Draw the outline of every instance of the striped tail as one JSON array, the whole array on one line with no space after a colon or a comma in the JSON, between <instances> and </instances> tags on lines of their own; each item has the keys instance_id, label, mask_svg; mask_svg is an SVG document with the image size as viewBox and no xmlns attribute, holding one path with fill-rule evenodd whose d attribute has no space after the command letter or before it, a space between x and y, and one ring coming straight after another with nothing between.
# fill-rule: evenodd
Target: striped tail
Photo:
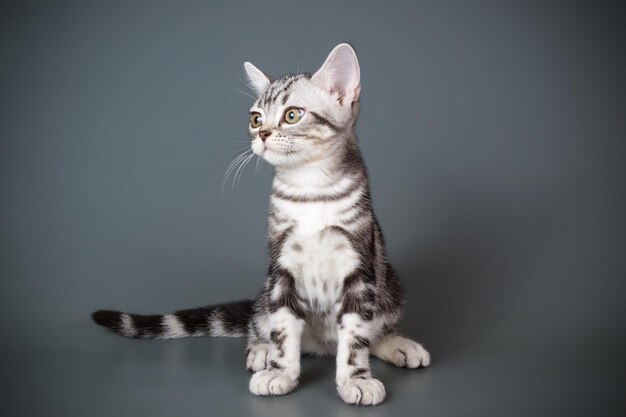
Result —
<instances>
[{"instance_id":1,"label":"striped tail","mask_svg":"<svg viewBox=\"0 0 626 417\"><path fill-rule=\"evenodd\" d=\"M253 312L253 300L243 300L223 304L196 308L177 311L171 314L159 315L141 315L109 310L99 310L91 314L96 323L124 336L142 339L170 339L201 336L245 337Z\"/></svg>"}]
</instances>

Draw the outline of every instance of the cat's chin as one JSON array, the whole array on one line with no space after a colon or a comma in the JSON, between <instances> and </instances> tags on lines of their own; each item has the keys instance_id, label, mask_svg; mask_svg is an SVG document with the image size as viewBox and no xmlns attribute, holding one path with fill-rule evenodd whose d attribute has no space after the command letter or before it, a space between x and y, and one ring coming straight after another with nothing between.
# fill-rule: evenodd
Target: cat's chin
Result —
<instances>
[{"instance_id":1,"label":"cat's chin","mask_svg":"<svg viewBox=\"0 0 626 417\"><path fill-rule=\"evenodd\" d=\"M295 153L287 154L274 151L266 147L262 152L253 151L253 152L263 159L271 165L275 167L296 168L308 165L322 163L328 159L327 156L322 153L313 154L309 153Z\"/></svg>"},{"instance_id":2,"label":"cat's chin","mask_svg":"<svg viewBox=\"0 0 626 417\"><path fill-rule=\"evenodd\" d=\"M270 150L266 149L260 156L267 162L271 165L276 166L280 166L290 164L290 158L284 155L274 152Z\"/></svg>"},{"instance_id":3,"label":"cat's chin","mask_svg":"<svg viewBox=\"0 0 626 417\"><path fill-rule=\"evenodd\" d=\"M271 165L276 166L284 166L289 165L293 166L297 162L292 155L287 155L282 153L276 152L266 147L263 151L253 151Z\"/></svg>"}]
</instances>

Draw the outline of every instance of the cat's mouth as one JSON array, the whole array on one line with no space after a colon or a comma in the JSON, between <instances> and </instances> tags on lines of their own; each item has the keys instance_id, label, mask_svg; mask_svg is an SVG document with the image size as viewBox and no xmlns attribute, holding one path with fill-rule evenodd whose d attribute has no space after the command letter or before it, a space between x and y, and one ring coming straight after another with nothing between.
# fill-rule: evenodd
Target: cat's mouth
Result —
<instances>
[{"instance_id":1,"label":"cat's mouth","mask_svg":"<svg viewBox=\"0 0 626 417\"><path fill-rule=\"evenodd\" d=\"M255 140L252 144L252 148L253 152L259 156L264 157L272 155L287 155L281 147L271 143L268 143L268 141Z\"/></svg>"},{"instance_id":2,"label":"cat's mouth","mask_svg":"<svg viewBox=\"0 0 626 417\"><path fill-rule=\"evenodd\" d=\"M255 138L252 142L251 146L253 153L264 159L268 163L275 166L282 166L284 165L295 166L318 159L322 155L317 152L312 153L308 150L294 144L276 143L267 140L264 142Z\"/></svg>"}]
</instances>

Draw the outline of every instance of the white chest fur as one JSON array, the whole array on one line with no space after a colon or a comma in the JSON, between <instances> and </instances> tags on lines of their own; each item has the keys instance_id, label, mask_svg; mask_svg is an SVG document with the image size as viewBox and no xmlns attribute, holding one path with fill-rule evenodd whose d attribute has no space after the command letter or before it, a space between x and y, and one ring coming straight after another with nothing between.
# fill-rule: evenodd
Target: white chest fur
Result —
<instances>
[{"instance_id":1,"label":"white chest fur","mask_svg":"<svg viewBox=\"0 0 626 417\"><path fill-rule=\"evenodd\" d=\"M278 261L285 268L291 272L294 277L297 291L301 297L307 301L312 310L318 310L323 311L331 308L336 303L340 296L344 278L356 268L358 260L356 252L352 249L346 237L342 234L331 229L324 229L318 232L305 234L297 232L297 228L285 241Z\"/></svg>"},{"instance_id":2,"label":"white chest fur","mask_svg":"<svg viewBox=\"0 0 626 417\"><path fill-rule=\"evenodd\" d=\"M336 347L337 327L336 317L341 305L340 300L345 277L355 269L358 263L357 255L344 235L332 229L324 229L321 231L307 234L293 233L285 240L278 262L294 276L296 290L300 298L304 300L308 307L305 312L305 325L303 335L303 350L332 353Z\"/></svg>"},{"instance_id":3,"label":"white chest fur","mask_svg":"<svg viewBox=\"0 0 626 417\"><path fill-rule=\"evenodd\" d=\"M278 217L284 219L282 227L291 226L292 231L283 243L278 262L294 276L299 296L308 301L311 308L324 310L331 307L339 298L344 278L357 267L358 259L346 236L331 227L341 225L341 218L365 190L352 178L344 177L329 184L329 177L320 169L306 170L302 169L286 178L274 180L274 188L288 195L297 195L301 196L338 193L353 190L343 198L324 201L300 201L272 196L271 203Z\"/></svg>"},{"instance_id":4,"label":"white chest fur","mask_svg":"<svg viewBox=\"0 0 626 417\"><path fill-rule=\"evenodd\" d=\"M300 201L296 198L282 198L278 195L273 195L271 201L272 209L279 221L273 224L277 233L292 228L287 237L282 243L278 263L293 275L298 296L307 304L303 338L316 346L315 351L333 350L337 332L336 320L345 278L358 266L358 256L345 234L333 228L342 225L342 218L351 215L350 210L365 191L364 187L356 178L344 177L328 185L329 178L321 170L317 169L274 181L274 188L285 195L304 197L323 194L328 195L342 194L342 198L334 198L323 201Z\"/></svg>"}]
</instances>

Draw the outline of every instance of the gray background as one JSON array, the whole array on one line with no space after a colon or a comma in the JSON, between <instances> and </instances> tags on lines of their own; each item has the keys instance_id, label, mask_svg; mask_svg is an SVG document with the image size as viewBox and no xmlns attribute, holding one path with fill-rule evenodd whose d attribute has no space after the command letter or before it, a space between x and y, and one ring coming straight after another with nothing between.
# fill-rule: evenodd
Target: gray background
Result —
<instances>
[{"instance_id":1,"label":"gray background","mask_svg":"<svg viewBox=\"0 0 626 417\"><path fill-rule=\"evenodd\" d=\"M624 168L626 54L623 3L381 2L230 2L80 1L76 2L3 2L0 11L0 207L2 414L26 416L387 415L488 416L625 415L625 295ZM332 359L304 358L300 390L284 398L257 398L248 393L242 339L195 339L147 343L117 337L92 324L88 314L97 307L153 313L255 296L266 272L265 219L272 170L264 163L257 175L251 163L237 188L220 189L225 168L238 146L246 146L249 99L244 93L242 62L248 59L270 74L316 70L333 46L347 39L356 47L362 68L362 110L357 132L371 176L375 208L386 235L390 256L407 286L409 302L402 330L428 347L435 361L429 370L398 370L374 360L374 373L386 383L389 396L384 406L366 409L344 406L335 392Z\"/></svg>"}]
</instances>

